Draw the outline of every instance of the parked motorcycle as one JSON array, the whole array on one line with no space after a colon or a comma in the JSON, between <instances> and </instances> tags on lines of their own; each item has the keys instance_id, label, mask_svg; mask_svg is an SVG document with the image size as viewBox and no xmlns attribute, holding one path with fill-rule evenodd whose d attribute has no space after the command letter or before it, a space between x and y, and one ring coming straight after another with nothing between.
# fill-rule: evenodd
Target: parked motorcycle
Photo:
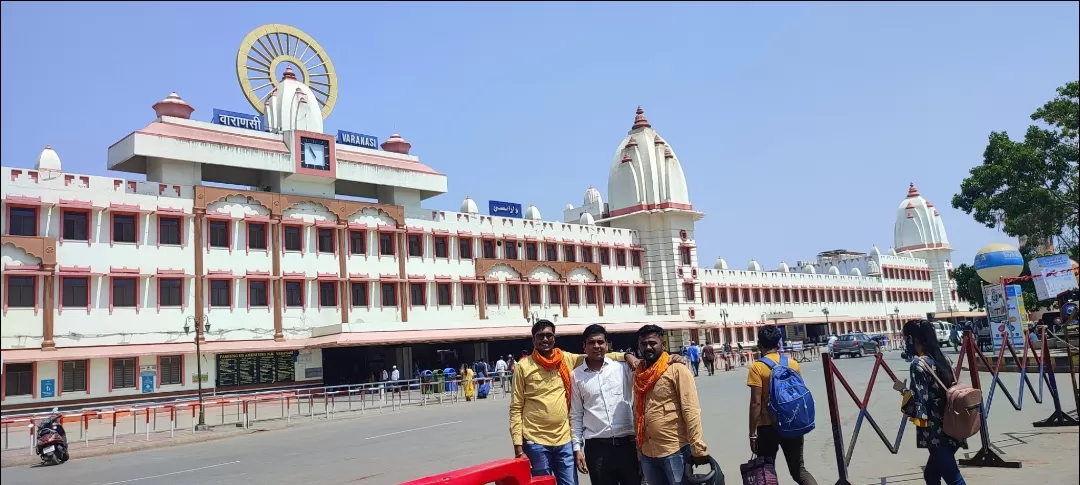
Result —
<instances>
[{"instance_id":1,"label":"parked motorcycle","mask_svg":"<svg viewBox=\"0 0 1080 485\"><path fill-rule=\"evenodd\" d=\"M66 432L61 422L62 415L58 412L58 408L54 408L51 416L47 418L39 424L36 437L36 451L44 464L53 465L57 465L65 462L69 459L68 444L66 437Z\"/></svg>"}]
</instances>

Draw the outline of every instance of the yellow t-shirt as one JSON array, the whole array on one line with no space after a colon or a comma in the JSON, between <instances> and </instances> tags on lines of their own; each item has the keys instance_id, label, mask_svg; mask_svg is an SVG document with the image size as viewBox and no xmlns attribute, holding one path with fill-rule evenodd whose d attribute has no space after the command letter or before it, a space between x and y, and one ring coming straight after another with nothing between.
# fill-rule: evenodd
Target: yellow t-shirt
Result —
<instances>
[{"instance_id":1,"label":"yellow t-shirt","mask_svg":"<svg viewBox=\"0 0 1080 485\"><path fill-rule=\"evenodd\" d=\"M760 426L770 425L772 422L767 410L767 404L769 400L769 382L771 375L771 370L766 364L759 361L754 361L749 370L747 380L747 385L751 387L757 387L761 388L761 408L758 422ZM795 359L788 357L787 362L788 367L801 375L799 364ZM779 365L780 360L780 355L776 352L772 352L764 356Z\"/></svg>"}]
</instances>

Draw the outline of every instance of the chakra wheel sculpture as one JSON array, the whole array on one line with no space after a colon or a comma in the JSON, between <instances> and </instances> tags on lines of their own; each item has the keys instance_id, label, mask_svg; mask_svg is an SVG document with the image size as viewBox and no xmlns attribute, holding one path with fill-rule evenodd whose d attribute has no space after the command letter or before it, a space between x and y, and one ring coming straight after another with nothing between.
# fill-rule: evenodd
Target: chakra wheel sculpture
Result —
<instances>
[{"instance_id":1,"label":"chakra wheel sculpture","mask_svg":"<svg viewBox=\"0 0 1080 485\"><path fill-rule=\"evenodd\" d=\"M324 120L331 113L336 103L338 89L336 73L331 60L320 44L301 30L282 24L268 24L252 30L242 41L237 56L237 77L245 96L254 109L265 116L265 104L280 83L285 68L291 66L298 79L309 87L319 102Z\"/></svg>"}]
</instances>

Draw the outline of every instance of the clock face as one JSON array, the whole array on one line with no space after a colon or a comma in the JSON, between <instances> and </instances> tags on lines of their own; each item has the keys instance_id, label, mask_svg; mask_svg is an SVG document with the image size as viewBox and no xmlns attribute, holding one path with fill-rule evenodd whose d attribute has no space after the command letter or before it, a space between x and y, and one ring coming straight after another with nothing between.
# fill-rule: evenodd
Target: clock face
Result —
<instances>
[{"instance_id":1,"label":"clock face","mask_svg":"<svg viewBox=\"0 0 1080 485\"><path fill-rule=\"evenodd\" d=\"M329 160L330 156L329 142L325 140L308 138L301 138L300 142L301 154L301 167L309 169L329 171L331 161Z\"/></svg>"}]
</instances>

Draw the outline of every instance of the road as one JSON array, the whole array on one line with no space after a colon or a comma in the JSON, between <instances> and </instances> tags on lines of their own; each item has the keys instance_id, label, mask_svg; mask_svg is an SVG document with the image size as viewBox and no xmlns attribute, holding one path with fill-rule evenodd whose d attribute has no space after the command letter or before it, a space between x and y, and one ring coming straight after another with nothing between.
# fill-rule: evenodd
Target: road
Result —
<instances>
[{"instance_id":1,"label":"road","mask_svg":"<svg viewBox=\"0 0 1080 485\"><path fill-rule=\"evenodd\" d=\"M322 484L357 484L388 485L510 456L511 449L507 433L507 400L499 399L432 407L411 407L399 412L343 417L330 421L294 421L292 426L213 441L74 460L57 467L12 467L3 469L3 485L69 484L74 485L179 485L204 482L219 485ZM1027 395L1024 411L1016 412L998 391L990 421L993 438L1007 460L1024 461L1022 470L988 469L964 469L968 482L983 485L1040 482L1044 485L1076 484L1080 478L1077 461L1078 441L1077 428L1032 429L1031 422L1050 415L1049 395L1041 406ZM746 403L745 370L739 370L698 379L706 441L732 483L738 482L738 465L751 457L746 442ZM913 430L909 427L898 455L891 455L869 426L864 426L850 470L852 484L921 483L920 465L926 461L926 452L914 448ZM834 483L837 477L821 362L804 364L804 374L818 402L818 429L807 437L806 463L820 483ZM891 441L901 423L898 398L883 373L878 379L869 409ZM844 359L837 366L858 395L862 396L871 373L873 358ZM840 403L845 442L850 442L857 409L841 387ZM886 360L905 379L907 367L895 352L886 355ZM1018 376L1009 374L1005 384L1015 392ZM782 483L790 483L783 463L778 465ZM989 375L984 375L984 387L989 384ZM971 454L979 448L973 440Z\"/></svg>"}]
</instances>

